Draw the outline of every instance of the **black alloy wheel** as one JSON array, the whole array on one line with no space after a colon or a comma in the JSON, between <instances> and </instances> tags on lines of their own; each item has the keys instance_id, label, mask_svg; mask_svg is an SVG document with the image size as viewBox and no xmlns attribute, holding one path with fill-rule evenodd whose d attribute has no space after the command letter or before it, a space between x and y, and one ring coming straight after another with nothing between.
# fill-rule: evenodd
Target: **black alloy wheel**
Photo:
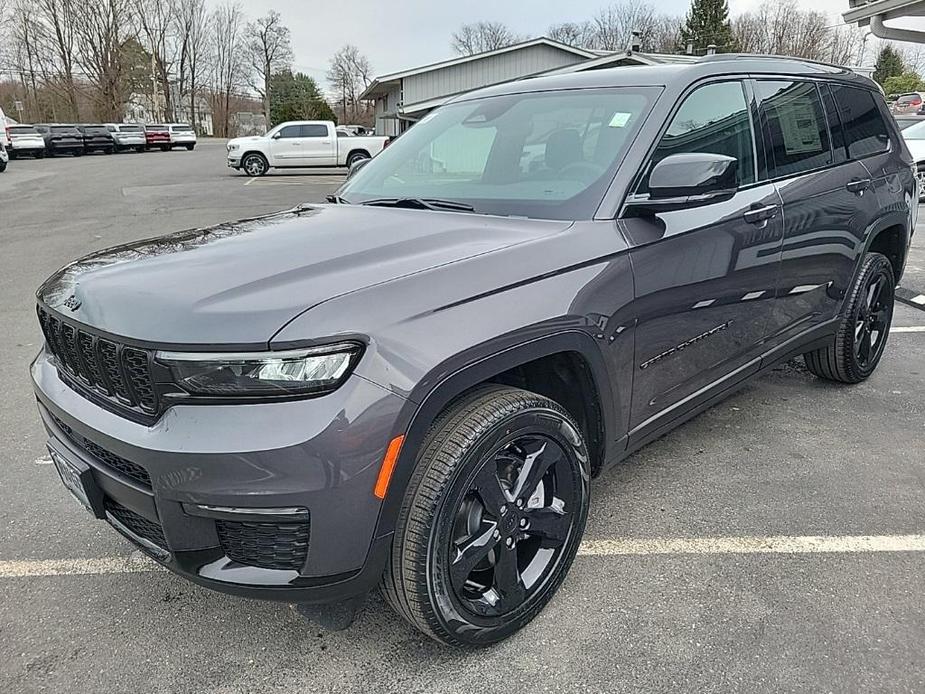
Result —
<instances>
[{"instance_id":1,"label":"black alloy wheel","mask_svg":"<svg viewBox=\"0 0 925 694\"><path fill-rule=\"evenodd\" d=\"M886 257L878 253L868 253L863 260L859 274L847 297L842 319L830 344L820 349L804 354L804 360L809 370L818 377L844 383L857 383L869 377L876 368L883 354L892 321L895 295L895 281L892 265Z\"/></svg>"},{"instance_id":2,"label":"black alloy wheel","mask_svg":"<svg viewBox=\"0 0 925 694\"><path fill-rule=\"evenodd\" d=\"M388 602L409 622L440 642L458 645L490 645L511 635L535 618L562 583L579 547L589 507L589 455L579 428L560 405L536 393L495 385L479 388L455 402L439 417L419 450L398 519L392 553L381 585Z\"/></svg>"},{"instance_id":3,"label":"black alloy wheel","mask_svg":"<svg viewBox=\"0 0 925 694\"><path fill-rule=\"evenodd\" d=\"M479 616L494 616L512 612L524 604L541 588L550 568L559 561L573 524L575 511L579 503L578 484L566 454L559 442L541 433L520 435L506 442L480 465L455 513L454 528L449 548L449 571L455 597L464 608Z\"/></svg>"}]
</instances>

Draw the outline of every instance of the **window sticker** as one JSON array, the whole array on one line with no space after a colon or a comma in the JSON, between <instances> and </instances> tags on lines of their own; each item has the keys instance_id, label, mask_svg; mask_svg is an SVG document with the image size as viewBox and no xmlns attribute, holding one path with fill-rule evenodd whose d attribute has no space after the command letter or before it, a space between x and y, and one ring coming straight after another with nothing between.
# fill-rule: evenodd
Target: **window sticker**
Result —
<instances>
[{"instance_id":1,"label":"window sticker","mask_svg":"<svg viewBox=\"0 0 925 694\"><path fill-rule=\"evenodd\" d=\"M625 127L631 118L632 114L628 112L615 112L609 123L609 127L616 128L621 128Z\"/></svg>"},{"instance_id":2,"label":"window sticker","mask_svg":"<svg viewBox=\"0 0 925 694\"><path fill-rule=\"evenodd\" d=\"M794 100L782 107L777 105L776 109L787 155L821 152L823 148L820 136L820 128L817 120L813 102L809 100Z\"/></svg>"}]
</instances>

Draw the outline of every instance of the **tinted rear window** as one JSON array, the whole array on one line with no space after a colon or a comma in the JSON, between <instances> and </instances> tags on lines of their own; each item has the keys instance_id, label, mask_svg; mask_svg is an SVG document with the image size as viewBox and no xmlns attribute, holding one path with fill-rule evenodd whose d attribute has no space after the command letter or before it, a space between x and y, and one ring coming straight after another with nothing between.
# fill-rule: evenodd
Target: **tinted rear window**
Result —
<instances>
[{"instance_id":1,"label":"tinted rear window","mask_svg":"<svg viewBox=\"0 0 925 694\"><path fill-rule=\"evenodd\" d=\"M142 127L138 125L119 125L118 128L120 132L142 132Z\"/></svg>"},{"instance_id":2,"label":"tinted rear window","mask_svg":"<svg viewBox=\"0 0 925 694\"><path fill-rule=\"evenodd\" d=\"M897 104L902 105L909 105L917 103L921 103L921 97L917 95L907 95L901 97L897 100Z\"/></svg>"},{"instance_id":3,"label":"tinted rear window","mask_svg":"<svg viewBox=\"0 0 925 694\"><path fill-rule=\"evenodd\" d=\"M178 132L192 132L192 127L188 125L177 125L172 127L173 131Z\"/></svg>"},{"instance_id":4,"label":"tinted rear window","mask_svg":"<svg viewBox=\"0 0 925 694\"><path fill-rule=\"evenodd\" d=\"M9 126L8 129L9 133L14 135L31 134L39 134L35 127L29 126Z\"/></svg>"},{"instance_id":5,"label":"tinted rear window","mask_svg":"<svg viewBox=\"0 0 925 694\"><path fill-rule=\"evenodd\" d=\"M844 130L848 153L850 158L861 158L889 149L889 136L886 124L872 92L864 89L832 84L831 86L834 99Z\"/></svg>"},{"instance_id":6,"label":"tinted rear window","mask_svg":"<svg viewBox=\"0 0 925 694\"><path fill-rule=\"evenodd\" d=\"M87 125L85 126L81 126L82 131L86 133L91 134L108 133L107 127L100 125Z\"/></svg>"},{"instance_id":7,"label":"tinted rear window","mask_svg":"<svg viewBox=\"0 0 925 694\"><path fill-rule=\"evenodd\" d=\"M150 132L167 132L168 130L167 126L159 125L150 125L146 126L146 130Z\"/></svg>"},{"instance_id":8,"label":"tinted rear window","mask_svg":"<svg viewBox=\"0 0 925 694\"><path fill-rule=\"evenodd\" d=\"M76 128L72 126L54 126L50 128L51 132L56 133L67 133L72 134L78 132Z\"/></svg>"},{"instance_id":9,"label":"tinted rear window","mask_svg":"<svg viewBox=\"0 0 925 694\"><path fill-rule=\"evenodd\" d=\"M832 164L828 130L821 101L815 83L761 80L755 83L756 95L759 99L762 121L770 149L769 156L770 177L790 176Z\"/></svg>"}]
</instances>

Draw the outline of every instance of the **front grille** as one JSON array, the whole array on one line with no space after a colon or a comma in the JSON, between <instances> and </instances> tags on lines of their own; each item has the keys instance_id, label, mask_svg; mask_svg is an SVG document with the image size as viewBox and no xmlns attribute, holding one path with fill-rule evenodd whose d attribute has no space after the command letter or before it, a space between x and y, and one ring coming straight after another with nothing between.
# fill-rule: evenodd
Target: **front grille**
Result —
<instances>
[{"instance_id":1,"label":"front grille","mask_svg":"<svg viewBox=\"0 0 925 694\"><path fill-rule=\"evenodd\" d=\"M152 487L150 475L144 468L109 451L79 434L56 416L51 415L55 423L65 434L70 441L86 452L102 464L131 479L149 489Z\"/></svg>"},{"instance_id":2,"label":"front grille","mask_svg":"<svg viewBox=\"0 0 925 694\"><path fill-rule=\"evenodd\" d=\"M148 351L126 346L82 330L62 320L41 307L38 312L40 322L47 345L59 365L59 369L82 386L121 408L152 415L158 412L158 401L150 364L152 356Z\"/></svg>"},{"instance_id":3,"label":"front grille","mask_svg":"<svg viewBox=\"0 0 925 694\"><path fill-rule=\"evenodd\" d=\"M309 543L310 525L309 521L297 522L244 522L220 520L216 524L221 547L227 556L238 563L250 566L269 569L301 571L306 561Z\"/></svg>"},{"instance_id":4,"label":"front grille","mask_svg":"<svg viewBox=\"0 0 925 694\"><path fill-rule=\"evenodd\" d=\"M104 502L105 511L134 534L144 539L167 552L167 545L161 525L142 516L107 498Z\"/></svg>"}]
</instances>

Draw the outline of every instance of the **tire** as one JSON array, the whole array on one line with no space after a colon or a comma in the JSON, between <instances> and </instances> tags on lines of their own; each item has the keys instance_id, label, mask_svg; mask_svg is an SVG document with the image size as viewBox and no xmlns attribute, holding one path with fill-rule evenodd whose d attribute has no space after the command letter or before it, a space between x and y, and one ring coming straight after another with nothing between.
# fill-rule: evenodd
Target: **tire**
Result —
<instances>
[{"instance_id":1,"label":"tire","mask_svg":"<svg viewBox=\"0 0 925 694\"><path fill-rule=\"evenodd\" d=\"M163 145L159 147L162 152L166 152L170 150L170 147L166 145Z\"/></svg>"},{"instance_id":2,"label":"tire","mask_svg":"<svg viewBox=\"0 0 925 694\"><path fill-rule=\"evenodd\" d=\"M79 157L83 156L84 152L81 150L74 150L73 152L73 156L75 157Z\"/></svg>"},{"instance_id":3,"label":"tire","mask_svg":"<svg viewBox=\"0 0 925 694\"><path fill-rule=\"evenodd\" d=\"M442 413L421 446L399 514L390 557L382 581L382 591L392 607L410 623L437 641L452 645L488 645L508 637L531 621L543 608L562 583L578 549L589 508L589 455L579 429L562 407L548 398L515 388L488 385L464 396ZM523 577L530 568L531 582L525 587ZM552 553L538 551L542 546L554 549Z\"/></svg>"},{"instance_id":4,"label":"tire","mask_svg":"<svg viewBox=\"0 0 925 694\"><path fill-rule=\"evenodd\" d=\"M10 161L14 160L18 157L14 150L10 149L6 151L8 152L7 153Z\"/></svg>"},{"instance_id":5,"label":"tire","mask_svg":"<svg viewBox=\"0 0 925 694\"><path fill-rule=\"evenodd\" d=\"M43 150L37 150L34 156L37 159L44 159L47 153Z\"/></svg>"},{"instance_id":6,"label":"tire","mask_svg":"<svg viewBox=\"0 0 925 694\"><path fill-rule=\"evenodd\" d=\"M114 148L108 148L102 151L105 153L103 154L108 155L112 155L114 152Z\"/></svg>"},{"instance_id":7,"label":"tire","mask_svg":"<svg viewBox=\"0 0 925 694\"><path fill-rule=\"evenodd\" d=\"M185 146L188 151L193 151L195 147L195 145L193 144L190 144Z\"/></svg>"},{"instance_id":8,"label":"tire","mask_svg":"<svg viewBox=\"0 0 925 694\"><path fill-rule=\"evenodd\" d=\"M146 152L147 150L146 146L139 146L135 148L136 153L140 153L142 154Z\"/></svg>"},{"instance_id":9,"label":"tire","mask_svg":"<svg viewBox=\"0 0 925 694\"><path fill-rule=\"evenodd\" d=\"M256 153L249 153L241 160L241 168L248 176L255 177L259 177L265 175L269 169L269 165L267 160L262 154Z\"/></svg>"},{"instance_id":10,"label":"tire","mask_svg":"<svg viewBox=\"0 0 925 694\"><path fill-rule=\"evenodd\" d=\"M860 272L848 296L845 311L835 335L828 346L803 354L804 360L810 372L823 379L849 384L858 383L868 378L876 368L882 356L888 337L892 319L895 289L895 280L891 263L880 253L868 253L862 261Z\"/></svg>"},{"instance_id":11,"label":"tire","mask_svg":"<svg viewBox=\"0 0 925 694\"><path fill-rule=\"evenodd\" d=\"M7 167L7 163L8 162L0 161L0 173L6 172L5 171Z\"/></svg>"},{"instance_id":12,"label":"tire","mask_svg":"<svg viewBox=\"0 0 925 694\"><path fill-rule=\"evenodd\" d=\"M347 159L346 164L348 168L357 162L363 160L371 158L367 153L363 152L354 152L349 155Z\"/></svg>"}]
</instances>

